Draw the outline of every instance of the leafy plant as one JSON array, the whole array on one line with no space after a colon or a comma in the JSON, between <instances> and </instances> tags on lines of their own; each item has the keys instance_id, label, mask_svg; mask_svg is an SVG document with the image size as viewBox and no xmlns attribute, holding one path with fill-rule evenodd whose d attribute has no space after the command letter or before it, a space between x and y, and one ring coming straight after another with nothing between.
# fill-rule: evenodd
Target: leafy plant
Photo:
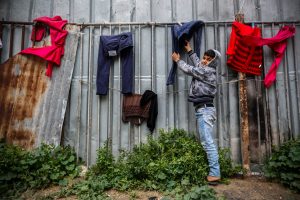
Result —
<instances>
[{"instance_id":1,"label":"leafy plant","mask_svg":"<svg viewBox=\"0 0 300 200\"><path fill-rule=\"evenodd\" d=\"M64 147L42 144L40 147L31 151L26 151L16 146L1 144L0 147L0 197L4 197L7 199L13 199L20 195L21 192L29 188L32 189L36 189L46 187L52 184L67 185L68 181L68 178L73 178L79 175L79 168L76 162L76 155L74 149L68 146Z\"/></svg>"},{"instance_id":2,"label":"leafy plant","mask_svg":"<svg viewBox=\"0 0 300 200\"><path fill-rule=\"evenodd\" d=\"M274 148L273 151L272 156L268 159L264 169L265 173L265 176L271 179L275 179L278 180L285 185L291 188L300 192L300 140L293 140L282 144L278 148Z\"/></svg>"},{"instance_id":3,"label":"leafy plant","mask_svg":"<svg viewBox=\"0 0 300 200\"><path fill-rule=\"evenodd\" d=\"M169 200L173 199L178 200L217 200L216 193L213 189L208 187L207 185L202 185L204 186L194 186L192 187L184 193L177 193L173 191L170 193L171 195L172 196L168 195L163 197L162 200ZM171 197L173 196L174 198Z\"/></svg>"},{"instance_id":4,"label":"leafy plant","mask_svg":"<svg viewBox=\"0 0 300 200\"><path fill-rule=\"evenodd\" d=\"M214 192L206 186L206 178L209 169L206 154L201 145L196 141L194 136L189 134L183 130L175 129L169 132L160 129L160 136L156 139L149 136L147 143L139 146L135 146L131 152L122 151L121 156L117 159L114 158L111 151L111 142L108 142L98 150L97 160L95 165L90 168L86 180L75 185L68 193L77 195L81 199L91 199L96 197L102 195L104 191L112 188L123 191L128 191L132 189L138 189L155 190L164 192L177 199L214 199ZM225 178L238 172L241 168L233 168L228 149L220 149L219 153L222 177Z\"/></svg>"}]
</instances>

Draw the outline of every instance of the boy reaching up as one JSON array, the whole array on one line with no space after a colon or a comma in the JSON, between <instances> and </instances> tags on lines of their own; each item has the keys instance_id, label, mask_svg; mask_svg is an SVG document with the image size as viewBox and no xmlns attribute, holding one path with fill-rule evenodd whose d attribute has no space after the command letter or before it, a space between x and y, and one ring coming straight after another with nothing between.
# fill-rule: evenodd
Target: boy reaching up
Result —
<instances>
[{"instance_id":1,"label":"boy reaching up","mask_svg":"<svg viewBox=\"0 0 300 200\"><path fill-rule=\"evenodd\" d=\"M216 110L213 103L214 98L217 90L216 87L216 69L220 64L220 60L221 54L216 50L207 50L204 54L201 61L191 48L190 43L186 41L185 49L189 56L194 66L188 64L184 61L180 59L180 54L173 51L172 58L177 64L180 70L182 70L184 73L193 77L190 85L188 101L193 102L195 109L195 114L197 122L197 127L201 142L202 145L207 154L208 162L210 170L207 179L208 182L213 184L215 182L219 181L221 177L219 161L217 148L214 143L212 135L213 131L213 127L215 123L216 119Z\"/></svg>"}]
</instances>

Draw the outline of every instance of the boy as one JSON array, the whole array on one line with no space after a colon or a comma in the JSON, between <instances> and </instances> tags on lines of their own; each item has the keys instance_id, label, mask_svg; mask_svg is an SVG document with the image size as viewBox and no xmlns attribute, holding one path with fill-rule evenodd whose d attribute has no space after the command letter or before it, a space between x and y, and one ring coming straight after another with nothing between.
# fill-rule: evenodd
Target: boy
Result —
<instances>
[{"instance_id":1,"label":"boy","mask_svg":"<svg viewBox=\"0 0 300 200\"><path fill-rule=\"evenodd\" d=\"M190 44L186 41L185 49L189 56L193 64L193 66L187 64L187 63L180 59L180 55L175 52L172 55L172 60L176 62L178 66L184 73L193 77L190 85L188 101L193 102L195 109L195 114L197 122L198 130L200 137L201 143L205 151L206 151L210 170L206 180L210 183L219 181L221 176L220 172L220 168L218 158L218 152L213 140L212 135L213 130L213 126L216 120L216 110L213 103L213 100L216 93L216 68L220 62L220 53L215 50L209 50L205 52L203 57L201 61L191 48Z\"/></svg>"}]
</instances>

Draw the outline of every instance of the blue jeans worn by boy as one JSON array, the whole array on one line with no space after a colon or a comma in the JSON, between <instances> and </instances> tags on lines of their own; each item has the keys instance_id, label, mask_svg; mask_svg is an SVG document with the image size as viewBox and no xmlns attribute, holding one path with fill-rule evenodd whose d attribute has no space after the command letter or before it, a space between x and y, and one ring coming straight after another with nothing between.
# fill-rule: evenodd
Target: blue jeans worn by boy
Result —
<instances>
[{"instance_id":1,"label":"blue jeans worn by boy","mask_svg":"<svg viewBox=\"0 0 300 200\"><path fill-rule=\"evenodd\" d=\"M133 46L132 33L127 32L118 35L104 36L100 36L99 48L98 57L98 63L97 76L96 80L97 92L96 90L97 95L106 95L108 91L109 78L110 66L112 64L113 56L120 55L121 59L122 69L122 94L131 94L133 91Z\"/></svg>"},{"instance_id":2,"label":"blue jeans worn by boy","mask_svg":"<svg viewBox=\"0 0 300 200\"><path fill-rule=\"evenodd\" d=\"M213 107L203 107L196 110L195 114L197 122L198 130L200 138L201 143L203 147L207 154L208 162L210 170L209 172L209 176L221 177L220 176L220 168L218 158L218 152L213 140L212 134L213 132L213 127L216 120L216 109Z\"/></svg>"}]
</instances>

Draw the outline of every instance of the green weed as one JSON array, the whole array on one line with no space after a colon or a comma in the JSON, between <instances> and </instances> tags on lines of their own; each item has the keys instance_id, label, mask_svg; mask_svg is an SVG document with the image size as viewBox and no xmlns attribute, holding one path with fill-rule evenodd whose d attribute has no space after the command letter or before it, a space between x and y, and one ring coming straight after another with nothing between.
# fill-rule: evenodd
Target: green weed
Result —
<instances>
[{"instance_id":1,"label":"green weed","mask_svg":"<svg viewBox=\"0 0 300 200\"><path fill-rule=\"evenodd\" d=\"M278 147L273 149L273 152L271 156L267 161L264 170L266 178L267 177L271 179L274 179L278 180L283 184L299 192L300 192L300 140L292 140L294 141L289 141L283 144Z\"/></svg>"}]
</instances>

